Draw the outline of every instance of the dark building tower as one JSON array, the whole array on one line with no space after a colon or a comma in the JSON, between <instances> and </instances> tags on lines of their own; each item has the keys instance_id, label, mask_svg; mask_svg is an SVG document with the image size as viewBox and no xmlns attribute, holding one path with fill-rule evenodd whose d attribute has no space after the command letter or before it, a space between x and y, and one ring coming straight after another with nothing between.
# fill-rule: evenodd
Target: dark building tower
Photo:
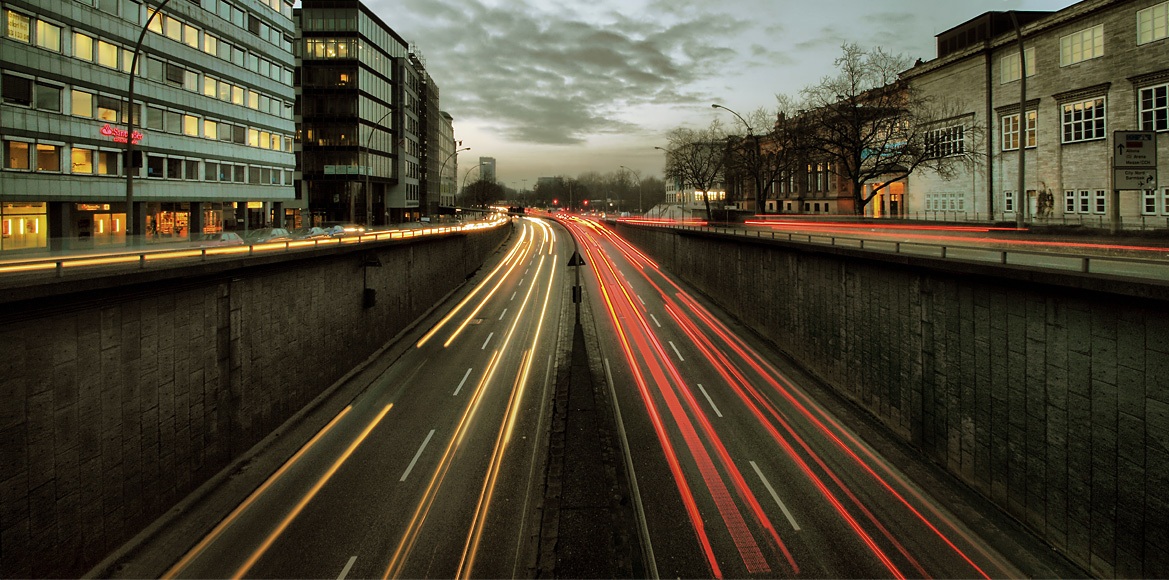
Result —
<instances>
[{"instance_id":1,"label":"dark building tower","mask_svg":"<svg viewBox=\"0 0 1169 580\"><path fill-rule=\"evenodd\" d=\"M407 59L407 43L358 0L304 0L296 15L300 30L299 88L300 140L301 194L306 198L314 223L343 222L377 225L417 218L419 203L418 77Z\"/></svg>"},{"instance_id":2,"label":"dark building tower","mask_svg":"<svg viewBox=\"0 0 1169 580\"><path fill-rule=\"evenodd\" d=\"M410 56L410 60L420 81L419 103L421 156L420 163L423 172L421 178L421 194L420 207L423 213L430 215L437 214L441 196L441 180L439 174L446 155L440 142L444 120L439 105L439 88L425 68L425 60L415 49Z\"/></svg>"}]
</instances>

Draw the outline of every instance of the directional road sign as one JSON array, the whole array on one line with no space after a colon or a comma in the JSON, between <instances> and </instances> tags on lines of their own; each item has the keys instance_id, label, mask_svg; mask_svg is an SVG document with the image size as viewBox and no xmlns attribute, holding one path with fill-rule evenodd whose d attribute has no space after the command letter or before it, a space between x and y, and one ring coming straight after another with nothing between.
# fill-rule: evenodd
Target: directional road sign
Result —
<instances>
[{"instance_id":1,"label":"directional road sign","mask_svg":"<svg viewBox=\"0 0 1169 580\"><path fill-rule=\"evenodd\" d=\"M1144 169L1114 168L1114 190L1136 190L1157 189L1157 173L1156 169Z\"/></svg>"},{"instance_id":2,"label":"directional road sign","mask_svg":"<svg viewBox=\"0 0 1169 580\"><path fill-rule=\"evenodd\" d=\"M1114 168L1156 168L1156 133L1149 131L1114 131Z\"/></svg>"}]
</instances>

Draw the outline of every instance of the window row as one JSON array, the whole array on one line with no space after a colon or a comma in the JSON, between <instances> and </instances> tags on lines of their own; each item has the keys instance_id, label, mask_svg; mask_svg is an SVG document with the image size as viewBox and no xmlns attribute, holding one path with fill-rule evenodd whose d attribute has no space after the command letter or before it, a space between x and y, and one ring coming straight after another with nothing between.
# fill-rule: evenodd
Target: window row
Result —
<instances>
[{"instance_id":1,"label":"window row","mask_svg":"<svg viewBox=\"0 0 1169 580\"><path fill-rule=\"evenodd\" d=\"M52 143L30 143L22 141L4 140L3 145L4 169L59 173L66 172L62 165L65 158L69 159L68 173L76 174L117 176L126 174L119 164L122 153L79 146L68 146ZM146 178L241 183L257 185L284 185L289 186L293 184L293 170L285 168L238 164L211 160L204 160L181 157L146 154L145 173Z\"/></svg>"},{"instance_id":2,"label":"window row","mask_svg":"<svg viewBox=\"0 0 1169 580\"><path fill-rule=\"evenodd\" d=\"M1107 190L1065 190L1064 195L1064 214L1105 214L1107 207Z\"/></svg>"},{"instance_id":3,"label":"window row","mask_svg":"<svg viewBox=\"0 0 1169 580\"><path fill-rule=\"evenodd\" d=\"M1169 187L1162 189L1160 193L1155 190L1144 190L1143 194L1142 215L1160 215L1169 216Z\"/></svg>"},{"instance_id":4,"label":"window row","mask_svg":"<svg viewBox=\"0 0 1169 580\"><path fill-rule=\"evenodd\" d=\"M955 125L929 131L925 135L925 150L927 157L937 158L963 154L965 150L964 133L964 125Z\"/></svg>"},{"instance_id":5,"label":"window row","mask_svg":"<svg viewBox=\"0 0 1169 580\"><path fill-rule=\"evenodd\" d=\"M69 89L7 74L0 80L0 93L5 104L15 104L58 113L67 112L73 116L91 118L115 124L127 122L127 102L120 98L77 89ZM145 104L145 122L141 117L142 103L136 103L134 124L152 130L205 138L279 151L291 152L293 137L289 135L203 118L183 112ZM68 106L62 106L63 97L68 94Z\"/></svg>"},{"instance_id":6,"label":"window row","mask_svg":"<svg viewBox=\"0 0 1169 580\"><path fill-rule=\"evenodd\" d=\"M928 192L925 198L925 211L965 211L965 194L957 192Z\"/></svg>"},{"instance_id":7,"label":"window row","mask_svg":"<svg viewBox=\"0 0 1169 580\"><path fill-rule=\"evenodd\" d=\"M293 104L248 89L205 75L203 85L203 95L243 106L289 120L293 119Z\"/></svg>"},{"instance_id":8,"label":"window row","mask_svg":"<svg viewBox=\"0 0 1169 580\"><path fill-rule=\"evenodd\" d=\"M1064 144L1104 139L1106 135L1106 116L1105 99L1101 97L1061 105L1061 126L1062 140ZM1020 142L1020 124L1018 113L1010 115L1006 115L1001 118L1001 151L1019 150ZM1025 133L1025 148L1033 148L1037 146L1037 111L1028 111ZM1148 116L1142 104L1142 127L1147 125L1144 120L1146 116L1150 119L1149 123L1155 126L1158 112L1150 107ZM1156 103L1155 92L1150 91L1150 103ZM1165 112L1160 112L1160 117L1164 125Z\"/></svg>"},{"instance_id":9,"label":"window row","mask_svg":"<svg viewBox=\"0 0 1169 580\"><path fill-rule=\"evenodd\" d=\"M240 7L225 1L221 0L212 12L238 27L247 31L286 52L292 53L292 39L284 34L279 27L271 26L257 15L249 12ZM180 42L185 42L196 48L199 47L196 37L194 44L186 39L186 30L192 26L166 14L154 18L150 23L149 29L154 32ZM155 10L148 6L147 11L148 16L154 14Z\"/></svg>"}]
</instances>

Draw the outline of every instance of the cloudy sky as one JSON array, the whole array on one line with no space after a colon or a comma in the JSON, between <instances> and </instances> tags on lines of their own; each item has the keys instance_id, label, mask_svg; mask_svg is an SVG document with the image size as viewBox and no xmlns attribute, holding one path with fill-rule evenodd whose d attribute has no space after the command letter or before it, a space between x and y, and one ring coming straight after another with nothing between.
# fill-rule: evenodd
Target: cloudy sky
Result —
<instances>
[{"instance_id":1,"label":"cloudy sky","mask_svg":"<svg viewBox=\"0 0 1169 580\"><path fill-rule=\"evenodd\" d=\"M454 117L456 137L472 150L459 155L460 178L484 156L497 158L499 180L516 189L532 188L539 176L572 175L591 170L608 173L624 165L648 175L662 175L663 157L652 147L664 145L664 132L681 125L702 126L718 113L709 106L716 101L743 114L761 106L774 106L776 93L794 94L828 74L845 41L929 60L935 56L934 35L989 10L1057 10L1072 4L1072 0L364 0L399 35L417 46L441 92L441 107Z\"/></svg>"}]
</instances>

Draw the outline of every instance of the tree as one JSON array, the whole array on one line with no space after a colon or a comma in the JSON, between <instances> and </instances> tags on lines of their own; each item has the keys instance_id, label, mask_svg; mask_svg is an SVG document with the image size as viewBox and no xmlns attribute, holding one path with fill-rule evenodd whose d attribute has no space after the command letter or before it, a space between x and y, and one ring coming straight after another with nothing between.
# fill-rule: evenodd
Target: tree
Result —
<instances>
[{"instance_id":1,"label":"tree","mask_svg":"<svg viewBox=\"0 0 1169 580\"><path fill-rule=\"evenodd\" d=\"M744 118L735 113L738 125L746 131L746 137L732 136L728 146L728 170L736 176L745 179L751 184L756 212L765 213L767 193L775 182L795 171L806 157L809 145L807 119L799 114L795 101L786 95L776 95L778 107L774 112L762 107L750 112Z\"/></svg>"},{"instance_id":2,"label":"tree","mask_svg":"<svg viewBox=\"0 0 1169 580\"><path fill-rule=\"evenodd\" d=\"M835 60L837 73L802 91L807 110L806 119L811 128L810 145L815 155L831 163L832 172L846 180L850 186L854 213L863 215L865 206L889 184L904 179L917 168L928 167L943 177L953 175L956 165L970 159L977 148L965 145L970 129L957 125L946 126L945 121L959 116L952 108L926 97L898 77L899 73L910 67L908 57L887 53L878 48L866 52L855 44L847 43L842 46L843 55ZM949 146L956 140L938 133L954 128L962 133L955 142L963 144L957 148ZM867 195L864 191L865 184L873 185Z\"/></svg>"},{"instance_id":3,"label":"tree","mask_svg":"<svg viewBox=\"0 0 1169 580\"><path fill-rule=\"evenodd\" d=\"M666 176L676 180L686 187L692 187L697 191L702 193L708 220L714 221L709 192L723 179L727 156L725 151L727 136L719 120L715 118L707 128L696 130L684 127L675 128L666 135L669 147L667 151Z\"/></svg>"},{"instance_id":4,"label":"tree","mask_svg":"<svg viewBox=\"0 0 1169 580\"><path fill-rule=\"evenodd\" d=\"M463 203L473 206L486 206L492 203L502 200L506 197L506 193L501 186L491 181L480 178L480 179L466 187L463 192Z\"/></svg>"}]
</instances>

